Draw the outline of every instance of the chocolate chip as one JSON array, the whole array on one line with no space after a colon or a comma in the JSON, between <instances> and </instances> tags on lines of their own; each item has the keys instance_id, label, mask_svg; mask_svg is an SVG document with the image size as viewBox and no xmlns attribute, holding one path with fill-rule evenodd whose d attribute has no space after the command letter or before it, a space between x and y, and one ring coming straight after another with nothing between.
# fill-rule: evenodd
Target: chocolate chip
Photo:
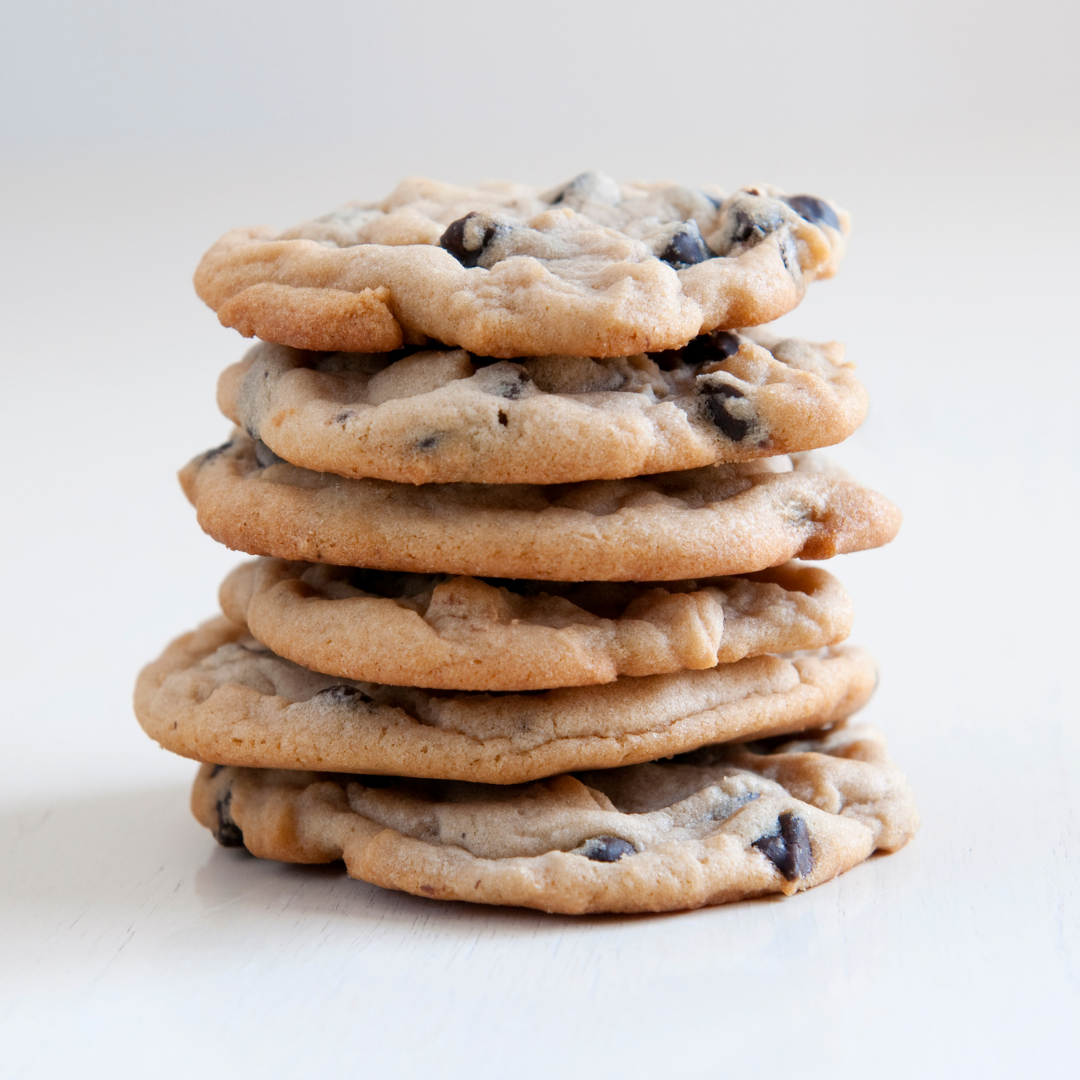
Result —
<instances>
[{"instance_id":1,"label":"chocolate chip","mask_svg":"<svg viewBox=\"0 0 1080 1080\"><path fill-rule=\"evenodd\" d=\"M744 398L744 394L736 388L726 383L703 383L698 390L704 401L705 412L710 419L728 439L738 443L746 437L750 429L750 421L733 415L728 410L728 400Z\"/></svg>"},{"instance_id":2,"label":"chocolate chip","mask_svg":"<svg viewBox=\"0 0 1080 1080\"><path fill-rule=\"evenodd\" d=\"M736 334L721 330L715 330L692 339L684 348L650 354L653 361L663 370L670 371L682 366L697 366L709 363L721 363L738 352L742 341Z\"/></svg>"},{"instance_id":3,"label":"chocolate chip","mask_svg":"<svg viewBox=\"0 0 1080 1080\"><path fill-rule=\"evenodd\" d=\"M795 195L786 197L782 200L805 220L815 225L827 225L839 231L840 227L839 218L832 206L826 201L811 195Z\"/></svg>"},{"instance_id":4,"label":"chocolate chip","mask_svg":"<svg viewBox=\"0 0 1080 1080\"><path fill-rule=\"evenodd\" d=\"M594 861L611 863L620 860L624 855L637 853L636 849L633 844L623 839L612 836L601 836L587 840L582 847L582 853L587 858Z\"/></svg>"},{"instance_id":5,"label":"chocolate chip","mask_svg":"<svg viewBox=\"0 0 1080 1080\"><path fill-rule=\"evenodd\" d=\"M428 451L433 450L438 444L441 437L437 434L430 434L416 441L415 446L418 451Z\"/></svg>"},{"instance_id":6,"label":"chocolate chip","mask_svg":"<svg viewBox=\"0 0 1080 1080\"><path fill-rule=\"evenodd\" d=\"M225 767L225 766L218 764L214 764L210 776L211 779L217 776Z\"/></svg>"},{"instance_id":7,"label":"chocolate chip","mask_svg":"<svg viewBox=\"0 0 1080 1080\"><path fill-rule=\"evenodd\" d=\"M242 831L231 817L231 804L232 792L230 788L217 800L216 807L218 822L217 828L212 830L214 837L221 846L228 847L243 847L244 843Z\"/></svg>"},{"instance_id":8,"label":"chocolate chip","mask_svg":"<svg viewBox=\"0 0 1080 1080\"><path fill-rule=\"evenodd\" d=\"M809 834L805 821L790 810L779 814L778 823L779 834L760 838L752 845L769 858L788 881L794 881L811 873L814 866Z\"/></svg>"},{"instance_id":9,"label":"chocolate chip","mask_svg":"<svg viewBox=\"0 0 1080 1080\"><path fill-rule=\"evenodd\" d=\"M500 409L498 412L498 421L500 425L504 426L508 426L508 416L505 411Z\"/></svg>"},{"instance_id":10,"label":"chocolate chip","mask_svg":"<svg viewBox=\"0 0 1080 1080\"><path fill-rule=\"evenodd\" d=\"M779 253L785 268L789 273L793 273L793 268L800 268L798 263L797 252L793 238L790 232L785 232L780 239L778 247Z\"/></svg>"},{"instance_id":11,"label":"chocolate chip","mask_svg":"<svg viewBox=\"0 0 1080 1080\"><path fill-rule=\"evenodd\" d=\"M714 257L714 253L709 249L702 238L696 222L692 220L680 225L659 257L677 270L700 263Z\"/></svg>"},{"instance_id":12,"label":"chocolate chip","mask_svg":"<svg viewBox=\"0 0 1080 1080\"><path fill-rule=\"evenodd\" d=\"M332 422L335 424L343 424L354 415L354 410L344 410L334 416Z\"/></svg>"},{"instance_id":13,"label":"chocolate chip","mask_svg":"<svg viewBox=\"0 0 1080 1080\"><path fill-rule=\"evenodd\" d=\"M731 232L729 241L732 245L746 243L755 244L780 228L784 221L782 213L775 205L770 207L752 208L742 205L733 207L730 212L734 220L734 228Z\"/></svg>"},{"instance_id":14,"label":"chocolate chip","mask_svg":"<svg viewBox=\"0 0 1080 1080\"><path fill-rule=\"evenodd\" d=\"M721 330L716 330L706 334L700 335L689 342L685 350L686 362L693 364L715 363L722 362L737 353L741 345L741 340L736 334Z\"/></svg>"},{"instance_id":15,"label":"chocolate chip","mask_svg":"<svg viewBox=\"0 0 1080 1080\"><path fill-rule=\"evenodd\" d=\"M272 451L266 444L259 440L254 440L254 454L256 461L260 468L267 468L273 465L284 463L285 460Z\"/></svg>"},{"instance_id":16,"label":"chocolate chip","mask_svg":"<svg viewBox=\"0 0 1080 1080\"><path fill-rule=\"evenodd\" d=\"M452 255L466 268L473 268L477 266L486 246L490 244L496 235L496 226L489 223L485 228L481 221L475 221L480 215L475 211L451 223L440 238L440 245Z\"/></svg>"},{"instance_id":17,"label":"chocolate chip","mask_svg":"<svg viewBox=\"0 0 1080 1080\"><path fill-rule=\"evenodd\" d=\"M336 704L348 704L352 705L366 702L370 703L373 699L356 688L339 684L327 688L317 693L316 698L322 698Z\"/></svg>"}]
</instances>

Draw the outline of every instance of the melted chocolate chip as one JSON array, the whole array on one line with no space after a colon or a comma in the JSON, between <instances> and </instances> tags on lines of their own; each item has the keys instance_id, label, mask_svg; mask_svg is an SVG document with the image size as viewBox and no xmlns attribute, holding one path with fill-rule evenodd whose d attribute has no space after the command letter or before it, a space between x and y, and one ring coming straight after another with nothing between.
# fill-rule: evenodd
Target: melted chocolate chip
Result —
<instances>
[{"instance_id":1,"label":"melted chocolate chip","mask_svg":"<svg viewBox=\"0 0 1080 1080\"><path fill-rule=\"evenodd\" d=\"M319 692L316 697L333 702L335 704L348 704L353 705L366 702L370 703L373 699L358 689L345 685L334 685Z\"/></svg>"},{"instance_id":2,"label":"melted chocolate chip","mask_svg":"<svg viewBox=\"0 0 1080 1080\"><path fill-rule=\"evenodd\" d=\"M703 383L698 390L703 397L705 411L709 418L730 441L738 442L745 438L750 429L749 421L732 415L727 409L727 402L732 399L739 399L745 396L740 390L726 383Z\"/></svg>"},{"instance_id":3,"label":"melted chocolate chip","mask_svg":"<svg viewBox=\"0 0 1080 1080\"><path fill-rule=\"evenodd\" d=\"M760 838L752 845L769 858L788 881L794 881L811 873L814 865L809 834L805 821L791 811L784 811L778 818L779 834Z\"/></svg>"},{"instance_id":4,"label":"melted chocolate chip","mask_svg":"<svg viewBox=\"0 0 1080 1080\"><path fill-rule=\"evenodd\" d=\"M633 844L623 839L612 836L601 836L587 840L583 846L582 852L589 860L601 862L616 862L625 855L638 853Z\"/></svg>"},{"instance_id":5,"label":"melted chocolate chip","mask_svg":"<svg viewBox=\"0 0 1080 1080\"><path fill-rule=\"evenodd\" d=\"M755 244L780 228L784 221L782 213L775 205L771 208L751 209L744 206L734 206L730 212L733 217L735 226L730 238L730 244L750 243Z\"/></svg>"},{"instance_id":6,"label":"melted chocolate chip","mask_svg":"<svg viewBox=\"0 0 1080 1080\"><path fill-rule=\"evenodd\" d=\"M839 218L832 206L824 200L811 195L796 195L785 197L783 201L801 217L812 224L817 225L827 225L839 231L840 227Z\"/></svg>"},{"instance_id":7,"label":"melted chocolate chip","mask_svg":"<svg viewBox=\"0 0 1080 1080\"><path fill-rule=\"evenodd\" d=\"M714 257L714 253L709 249L702 238L696 222L692 220L683 224L672 236L669 242L659 257L677 270L700 263Z\"/></svg>"},{"instance_id":8,"label":"melted chocolate chip","mask_svg":"<svg viewBox=\"0 0 1080 1080\"><path fill-rule=\"evenodd\" d=\"M741 341L738 335L727 331L715 330L692 339L684 348L650 354L653 361L663 370L670 371L680 366L697 366L709 363L721 363L739 351Z\"/></svg>"},{"instance_id":9,"label":"melted chocolate chip","mask_svg":"<svg viewBox=\"0 0 1080 1080\"><path fill-rule=\"evenodd\" d=\"M225 766L218 764L214 764L210 776L211 779L217 776L225 767Z\"/></svg>"},{"instance_id":10,"label":"melted chocolate chip","mask_svg":"<svg viewBox=\"0 0 1080 1080\"><path fill-rule=\"evenodd\" d=\"M722 362L737 353L741 345L741 341L737 334L721 330L715 330L706 334L700 335L689 342L684 351L687 363L696 365Z\"/></svg>"},{"instance_id":11,"label":"melted chocolate chip","mask_svg":"<svg viewBox=\"0 0 1080 1080\"><path fill-rule=\"evenodd\" d=\"M260 468L267 468L273 465L284 463L285 460L272 451L266 444L259 440L254 440L254 454L256 461Z\"/></svg>"},{"instance_id":12,"label":"melted chocolate chip","mask_svg":"<svg viewBox=\"0 0 1080 1080\"><path fill-rule=\"evenodd\" d=\"M470 221L478 216L478 212L471 212L464 217L452 222L447 228L440 239L440 245L452 255L466 268L475 268L485 249L495 237L497 231L494 224L490 224L482 230L477 225L469 226Z\"/></svg>"},{"instance_id":13,"label":"melted chocolate chip","mask_svg":"<svg viewBox=\"0 0 1080 1080\"><path fill-rule=\"evenodd\" d=\"M218 825L216 829L212 830L214 837L221 846L228 847L243 847L244 843L242 831L231 817L231 804L232 792L230 788L217 800L216 807L218 819Z\"/></svg>"}]
</instances>

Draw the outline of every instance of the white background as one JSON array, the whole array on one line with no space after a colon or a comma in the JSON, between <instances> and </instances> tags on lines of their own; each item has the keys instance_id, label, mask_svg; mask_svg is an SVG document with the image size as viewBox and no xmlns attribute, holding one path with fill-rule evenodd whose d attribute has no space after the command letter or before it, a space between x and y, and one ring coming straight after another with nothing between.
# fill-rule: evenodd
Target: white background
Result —
<instances>
[{"instance_id":1,"label":"white background","mask_svg":"<svg viewBox=\"0 0 1080 1080\"><path fill-rule=\"evenodd\" d=\"M371 1075L719 1075L797 1071L802 1076L1025 1075L1073 1066L1080 1047L1080 919L1076 539L1080 535L1079 8L1072 2L724 3L663 2L503 4L7 2L0 11L0 291L3 369L3 767L0 802L0 1076L189 1076L194 1069L272 1077L365 1071ZM193 765L163 753L139 732L128 704L135 672L171 638L214 611L217 582L238 558L201 535L173 477L177 468L228 430L213 404L214 379L244 348L193 295L189 278L203 249L234 224L290 224L352 197L375 199L410 172L461 182L501 176L551 185L589 167L621 177L739 185L759 180L835 198L855 215L851 249L837 280L816 285L784 325L794 333L846 341L873 398L867 425L834 456L905 509L905 527L893 546L831 563L856 597L856 640L875 650L883 683L864 716L883 728L916 790L925 825L911 846L800 897L663 917L570 919L442 904L381 892L337 870L278 867L218 849L185 810Z\"/></svg>"}]
</instances>

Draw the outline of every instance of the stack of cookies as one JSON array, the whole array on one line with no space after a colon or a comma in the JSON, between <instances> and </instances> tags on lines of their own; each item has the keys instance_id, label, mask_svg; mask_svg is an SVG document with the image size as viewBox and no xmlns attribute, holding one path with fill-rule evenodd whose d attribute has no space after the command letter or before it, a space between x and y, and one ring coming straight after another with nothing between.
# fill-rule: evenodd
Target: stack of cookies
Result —
<instances>
[{"instance_id":1,"label":"stack of cookies","mask_svg":"<svg viewBox=\"0 0 1080 1080\"><path fill-rule=\"evenodd\" d=\"M262 340L219 379L218 406L237 425L231 440L187 464L180 479L206 533L257 558L234 569L220 589L223 616L178 639L139 676L135 707L143 728L167 749L203 762L193 793L193 812L221 843L292 863L343 860L353 877L418 895L570 912L673 910L812 886L908 839L918 824L909 789L874 729L847 720L870 698L877 676L869 655L846 644L852 604L832 573L801 563L887 543L900 525L896 507L811 452L846 438L864 418L868 400L840 346L779 337L760 327L796 306L809 282L836 272L849 228L847 215L826 200L760 186L724 193L669 183L624 185L592 172L548 192L502 182L466 189L414 178L380 203L351 205L282 233L262 228L230 231L202 259L195 286L223 323Z\"/></svg>"}]
</instances>

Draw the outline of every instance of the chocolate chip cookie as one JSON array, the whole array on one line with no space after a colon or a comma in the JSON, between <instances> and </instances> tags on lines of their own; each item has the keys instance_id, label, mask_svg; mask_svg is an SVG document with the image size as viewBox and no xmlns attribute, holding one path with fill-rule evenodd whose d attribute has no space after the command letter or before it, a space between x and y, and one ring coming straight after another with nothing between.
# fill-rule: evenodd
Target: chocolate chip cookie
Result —
<instances>
[{"instance_id":1,"label":"chocolate chip cookie","mask_svg":"<svg viewBox=\"0 0 1080 1080\"><path fill-rule=\"evenodd\" d=\"M263 342L221 376L217 399L224 414L289 462L314 470L403 482L557 483L636 476L813 449L837 443L852 433L865 416L868 398L838 342L816 345L801 340L718 331L696 338L683 350L602 360L579 357L540 357L494 362L457 350L425 350L405 354L311 353Z\"/></svg>"},{"instance_id":2,"label":"chocolate chip cookie","mask_svg":"<svg viewBox=\"0 0 1080 1080\"><path fill-rule=\"evenodd\" d=\"M299 863L328 863L342 858L349 874L360 880L430 898L520 906L569 914L679 910L774 893L792 894L831 879L879 850L894 851L912 838L919 822L910 790L875 729L862 725L842 727L789 740L710 747L669 760L615 769L566 774L530 784L501 787L482 784L203 766L191 796L194 815L224 846L243 846L259 857Z\"/></svg>"},{"instance_id":3,"label":"chocolate chip cookie","mask_svg":"<svg viewBox=\"0 0 1080 1080\"><path fill-rule=\"evenodd\" d=\"M383 202L349 204L328 215L284 231L262 228L236 229L224 235L205 255L195 275L196 290L224 324L274 343L324 351L385 352L431 340L500 358L553 354L610 357L677 348L704 332L763 324L793 309L809 281L835 273L849 232L849 216L829 201L810 195L788 195L773 187L748 187L731 194L674 184L620 184L599 173L586 173L548 192L513 183L485 183L469 189L424 179L407 179Z\"/></svg>"},{"instance_id":4,"label":"chocolate chip cookie","mask_svg":"<svg viewBox=\"0 0 1080 1080\"><path fill-rule=\"evenodd\" d=\"M608 683L620 675L638 676L712 667L762 653L814 649L840 642L849 634L852 615L850 599L841 584L824 570L792 563L751 576L650 584L599 582L581 584L414 574L262 559L239 566L220 587L224 614L279 655L319 672L359 680L442 689L516 691Z\"/></svg>"},{"instance_id":5,"label":"chocolate chip cookie","mask_svg":"<svg viewBox=\"0 0 1080 1080\"><path fill-rule=\"evenodd\" d=\"M369 683L316 673L279 657L234 624L221 617L172 643L138 678L135 697L136 714L145 731L168 750L203 761L242 766L324 770L470 780L501 784L522 782L573 769L613 767L683 752L709 743L789 732L826 725L851 715L869 699L877 679L873 661L863 650L841 645L818 653L753 657L708 669L617 680L609 684L518 693L439 692Z\"/></svg>"},{"instance_id":6,"label":"chocolate chip cookie","mask_svg":"<svg viewBox=\"0 0 1080 1080\"><path fill-rule=\"evenodd\" d=\"M263 444L238 431L230 442L193 460L181 471L180 480L205 532L234 549L286 559L412 572L567 581L651 581L693 579L758 571L796 557L821 559L882 544L893 538L900 525L900 512L882 496L840 475L816 455L789 455L637 478L554 485L433 484L416 486L309 471L283 461Z\"/></svg>"}]
</instances>

